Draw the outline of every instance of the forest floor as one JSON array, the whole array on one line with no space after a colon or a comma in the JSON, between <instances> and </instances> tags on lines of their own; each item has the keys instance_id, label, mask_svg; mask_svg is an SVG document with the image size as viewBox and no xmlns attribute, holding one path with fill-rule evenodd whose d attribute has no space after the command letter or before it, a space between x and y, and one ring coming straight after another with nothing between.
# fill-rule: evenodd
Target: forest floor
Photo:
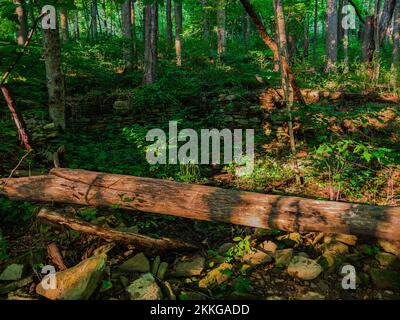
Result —
<instances>
[{"instance_id":1,"label":"forest floor","mask_svg":"<svg viewBox=\"0 0 400 320\"><path fill-rule=\"evenodd\" d=\"M303 187L296 185L293 161L288 148L286 116L279 107L268 109L259 98L267 89L278 86L277 75L271 72L271 60L260 51L227 55L222 64L203 54L193 54L180 70L166 60L161 60L159 81L153 86L140 87L141 72L125 75L112 62L116 54L111 47L104 51L97 47L79 48L71 45L63 52L68 88L68 104L73 121L65 134L58 133L47 118L45 82L42 67L30 63L40 59L40 47L32 46L18 67L10 85L33 137L34 149L14 172L14 176L45 174L53 165L53 154L62 145L66 151L61 166L97 171L152 177L259 192L367 203L377 205L400 205L400 199L400 111L399 104L364 100L350 101L322 101L294 110L299 165L305 180ZM152 271L165 299L391 299L400 299L400 249L392 244L374 239L317 233L288 233L275 230L264 230L212 222L204 222L168 216L129 212L116 208L94 208L58 204L53 206L71 216L78 217L94 224L156 237L164 236L197 244L200 249L196 252L162 252L118 244L108 252L106 272L91 299L129 299L127 288L133 281ZM105 242L95 237L39 222L35 215L43 204L13 201L0 197L0 271L12 264L24 265L23 277L32 276L32 280L22 288L1 294L4 299L39 299L34 289L41 278L41 268L51 262L47 253L48 244L55 243L61 252L65 265L70 268L86 259ZM177 120L180 128L233 128L237 126L256 129L256 160L254 173L249 177L234 177L234 166L150 166L145 159L145 135L150 128L166 128L170 120ZM334 92L338 91L363 92L370 86L362 72L344 75L340 71L328 80L314 67L302 62L295 70L302 88ZM7 177L25 153L16 142L16 132L8 116L0 116L0 177ZM348 264L354 266L357 272L356 289L343 290L341 269ZM313 275L301 275L303 261L317 263L305 269ZM371 91L393 95L389 88L377 86ZM169 263L165 274L159 274L160 261ZM118 100L127 108L114 108ZM16 48L6 46L1 49L12 52ZM82 59L73 59L78 49ZM28 66L30 71L29 81L25 79ZM5 287L0 282L0 293Z\"/></svg>"}]
</instances>

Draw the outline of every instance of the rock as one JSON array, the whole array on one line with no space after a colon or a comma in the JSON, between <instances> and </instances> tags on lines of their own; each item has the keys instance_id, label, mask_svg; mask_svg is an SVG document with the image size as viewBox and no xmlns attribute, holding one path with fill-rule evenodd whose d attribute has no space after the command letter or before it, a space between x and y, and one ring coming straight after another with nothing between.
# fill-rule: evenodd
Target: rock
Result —
<instances>
[{"instance_id":1,"label":"rock","mask_svg":"<svg viewBox=\"0 0 400 320\"><path fill-rule=\"evenodd\" d=\"M158 269L157 274L157 278L161 280L163 280L168 267L168 263L164 262L161 262L161 263Z\"/></svg>"},{"instance_id":2,"label":"rock","mask_svg":"<svg viewBox=\"0 0 400 320\"><path fill-rule=\"evenodd\" d=\"M337 242L331 241L333 242L323 244L321 247L321 251L324 252L329 252L327 251L335 252L339 254L344 254L348 253L348 246L343 243L339 242Z\"/></svg>"},{"instance_id":3,"label":"rock","mask_svg":"<svg viewBox=\"0 0 400 320\"><path fill-rule=\"evenodd\" d=\"M378 243L382 248L385 252L393 254L399 257L400 255L400 245L397 243L384 240L379 240Z\"/></svg>"},{"instance_id":4,"label":"rock","mask_svg":"<svg viewBox=\"0 0 400 320\"><path fill-rule=\"evenodd\" d=\"M228 280L229 279L232 272L233 267L231 264L227 263L223 263L218 267L210 271L204 278L199 281L199 287L202 288L211 288L215 287Z\"/></svg>"},{"instance_id":5,"label":"rock","mask_svg":"<svg viewBox=\"0 0 400 320\"><path fill-rule=\"evenodd\" d=\"M369 271L370 276L373 283L376 287L383 289L391 289L396 290L400 289L400 273L395 271L388 270L384 269L372 268Z\"/></svg>"},{"instance_id":6,"label":"rock","mask_svg":"<svg viewBox=\"0 0 400 320\"><path fill-rule=\"evenodd\" d=\"M157 284L152 274L148 272L144 274L139 278L131 283L131 285L126 289L130 296L130 300L162 300L162 292L160 288Z\"/></svg>"},{"instance_id":7,"label":"rock","mask_svg":"<svg viewBox=\"0 0 400 320\"><path fill-rule=\"evenodd\" d=\"M395 255L386 252L377 253L375 257L379 264L384 267L388 267L390 266L395 267L400 265L400 262Z\"/></svg>"},{"instance_id":8,"label":"rock","mask_svg":"<svg viewBox=\"0 0 400 320\"><path fill-rule=\"evenodd\" d=\"M297 296L296 295L296 300L325 300L325 296L322 295L316 292L310 291L304 294L301 294Z\"/></svg>"},{"instance_id":9,"label":"rock","mask_svg":"<svg viewBox=\"0 0 400 320\"><path fill-rule=\"evenodd\" d=\"M218 249L217 252L221 255L225 255L226 252L233 247L234 247L234 244L232 243L226 243L222 244Z\"/></svg>"},{"instance_id":10,"label":"rock","mask_svg":"<svg viewBox=\"0 0 400 320\"><path fill-rule=\"evenodd\" d=\"M107 256L104 254L100 254L85 260L75 266L64 271L58 272L55 274L56 286L55 290L50 288L45 289L42 284L48 284L45 279L41 283L36 286L36 293L52 300L88 300L97 287L103 275L106 265Z\"/></svg>"},{"instance_id":11,"label":"rock","mask_svg":"<svg viewBox=\"0 0 400 320\"><path fill-rule=\"evenodd\" d=\"M339 234L338 233L335 237L336 241L338 241L347 245L351 246L355 246L357 241L357 237L353 235Z\"/></svg>"},{"instance_id":12,"label":"rock","mask_svg":"<svg viewBox=\"0 0 400 320\"><path fill-rule=\"evenodd\" d=\"M317 262L311 259L300 256L294 256L291 261L288 267L287 271L291 276L296 277L303 280L312 280L319 276L323 269Z\"/></svg>"},{"instance_id":13,"label":"rock","mask_svg":"<svg viewBox=\"0 0 400 320\"><path fill-rule=\"evenodd\" d=\"M5 281L14 281L18 280L22 278L23 271L24 269L24 265L20 264L12 264L8 266L7 266L0 276L0 280Z\"/></svg>"},{"instance_id":14,"label":"rock","mask_svg":"<svg viewBox=\"0 0 400 320\"><path fill-rule=\"evenodd\" d=\"M151 271L153 275L156 275L160 265L161 261L160 256L157 256L154 260L153 262Z\"/></svg>"},{"instance_id":15,"label":"rock","mask_svg":"<svg viewBox=\"0 0 400 320\"><path fill-rule=\"evenodd\" d=\"M205 300L208 298L203 294L198 292L192 291L182 291L179 296L178 299L181 300Z\"/></svg>"},{"instance_id":16,"label":"rock","mask_svg":"<svg viewBox=\"0 0 400 320\"><path fill-rule=\"evenodd\" d=\"M339 254L333 251L325 251L322 256L320 256L317 260L318 264L322 266L324 270L330 273L335 272L343 262L344 261L343 257Z\"/></svg>"},{"instance_id":17,"label":"rock","mask_svg":"<svg viewBox=\"0 0 400 320\"><path fill-rule=\"evenodd\" d=\"M265 299L268 300L287 300L284 298L279 296L273 295L274 296L269 296Z\"/></svg>"},{"instance_id":18,"label":"rock","mask_svg":"<svg viewBox=\"0 0 400 320\"><path fill-rule=\"evenodd\" d=\"M274 255L275 261L275 265L278 267L287 267L289 264L292 258L293 254L293 250L292 248L288 248L288 249L277 250Z\"/></svg>"},{"instance_id":19,"label":"rock","mask_svg":"<svg viewBox=\"0 0 400 320\"><path fill-rule=\"evenodd\" d=\"M172 274L175 276L180 277L187 277L196 276L200 275L204 268L205 264L205 258L200 256L194 256L196 257L187 258L189 257L184 257L175 261Z\"/></svg>"},{"instance_id":20,"label":"rock","mask_svg":"<svg viewBox=\"0 0 400 320\"><path fill-rule=\"evenodd\" d=\"M161 283L161 288L164 295L165 296L169 299L167 300L176 300L176 295L175 295L171 285L169 282L165 281Z\"/></svg>"},{"instance_id":21,"label":"rock","mask_svg":"<svg viewBox=\"0 0 400 320\"><path fill-rule=\"evenodd\" d=\"M268 262L272 261L272 257L276 250L277 246L274 242L270 241L264 241L260 246L263 250L256 249L255 251L248 252L243 255L243 261L251 265L257 265ZM271 253L266 253L265 251L269 252Z\"/></svg>"},{"instance_id":22,"label":"rock","mask_svg":"<svg viewBox=\"0 0 400 320\"><path fill-rule=\"evenodd\" d=\"M302 236L298 233L294 232L286 235L284 235L277 237L277 240L282 241L286 243L291 246L293 245L296 246L300 245L302 242Z\"/></svg>"},{"instance_id":23,"label":"rock","mask_svg":"<svg viewBox=\"0 0 400 320\"><path fill-rule=\"evenodd\" d=\"M144 273L150 271L150 265L149 261L146 256L142 253L138 253L133 257L124 262L123 264L118 267L121 270L125 272L140 272Z\"/></svg>"}]
</instances>

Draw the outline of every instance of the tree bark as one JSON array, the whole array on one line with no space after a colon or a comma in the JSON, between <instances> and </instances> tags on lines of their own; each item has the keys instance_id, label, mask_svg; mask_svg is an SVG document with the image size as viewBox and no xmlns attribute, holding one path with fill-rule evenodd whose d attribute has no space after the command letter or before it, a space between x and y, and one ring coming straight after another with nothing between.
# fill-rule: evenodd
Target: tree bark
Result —
<instances>
[{"instance_id":1,"label":"tree bark","mask_svg":"<svg viewBox=\"0 0 400 320\"><path fill-rule=\"evenodd\" d=\"M219 57L223 54L225 53L226 47L226 4L225 0L218 0L217 3L217 40L218 38L217 45L217 52Z\"/></svg>"},{"instance_id":2,"label":"tree bark","mask_svg":"<svg viewBox=\"0 0 400 320\"><path fill-rule=\"evenodd\" d=\"M309 53L309 22L308 17L307 15L304 19L304 31L303 48L303 59L305 59L308 57Z\"/></svg>"},{"instance_id":3,"label":"tree bark","mask_svg":"<svg viewBox=\"0 0 400 320\"><path fill-rule=\"evenodd\" d=\"M344 61L344 71L346 74L349 70L349 56L348 52L349 44L349 33L348 28L343 28L343 43ZM348 0L344 0L343 5L346 6L348 5Z\"/></svg>"},{"instance_id":4,"label":"tree bark","mask_svg":"<svg viewBox=\"0 0 400 320\"><path fill-rule=\"evenodd\" d=\"M17 39L18 45L22 46L25 44L28 34L27 14L26 11L26 1L24 0L15 0L15 4L17 5L16 9L16 13L18 21L18 26L19 24Z\"/></svg>"},{"instance_id":5,"label":"tree bark","mask_svg":"<svg viewBox=\"0 0 400 320\"><path fill-rule=\"evenodd\" d=\"M176 61L176 65L181 67L182 63L182 12L182 4L181 0L174 0L174 4L175 26L175 43Z\"/></svg>"},{"instance_id":6,"label":"tree bark","mask_svg":"<svg viewBox=\"0 0 400 320\"><path fill-rule=\"evenodd\" d=\"M396 3L395 13L394 17L393 34L393 41L392 64L393 76L394 86L397 87L399 79L400 69L399 70L400 58L400 0L398 0Z\"/></svg>"},{"instance_id":7,"label":"tree bark","mask_svg":"<svg viewBox=\"0 0 400 320\"><path fill-rule=\"evenodd\" d=\"M337 0L327 0L327 25L326 48L326 61L325 72L329 72L332 71L337 60L337 51L338 33L337 35L338 25L337 27L338 21Z\"/></svg>"},{"instance_id":8,"label":"tree bark","mask_svg":"<svg viewBox=\"0 0 400 320\"><path fill-rule=\"evenodd\" d=\"M144 5L144 38L145 42L144 59L144 76L143 83L148 84L154 83L156 79L157 59L157 43L158 27L157 2L152 2L154 3Z\"/></svg>"},{"instance_id":9,"label":"tree bark","mask_svg":"<svg viewBox=\"0 0 400 320\"><path fill-rule=\"evenodd\" d=\"M279 61L279 51L278 47L276 43L268 34L263 24L250 3L249 0L240 0L246 11L248 13L260 34L261 37L265 44L272 50L274 57L274 61ZM302 95L300 89L297 85L294 75L291 71L286 57L281 57L283 70L284 70L290 82L291 87L299 101L302 105L306 104Z\"/></svg>"},{"instance_id":10,"label":"tree bark","mask_svg":"<svg viewBox=\"0 0 400 320\"><path fill-rule=\"evenodd\" d=\"M69 227L71 229L78 232L93 235L109 241L118 242L126 244L133 244L137 246L151 248L157 250L192 250L198 248L191 244L181 241L163 237L157 238L157 239L138 234L119 231L104 227L97 226L75 218L65 216L51 210L43 208L39 212L37 217L51 223Z\"/></svg>"},{"instance_id":11,"label":"tree bark","mask_svg":"<svg viewBox=\"0 0 400 320\"><path fill-rule=\"evenodd\" d=\"M203 8L202 15L202 20L203 36L204 40L208 41L209 39L209 24L208 11L207 6L208 8L208 0L201 0L202 10Z\"/></svg>"},{"instance_id":12,"label":"tree bark","mask_svg":"<svg viewBox=\"0 0 400 320\"><path fill-rule=\"evenodd\" d=\"M103 23L106 35L107 34L109 33L109 29L107 19L106 2L105 0L102 0L101 4L103 13L102 18L103 16Z\"/></svg>"},{"instance_id":13,"label":"tree bark","mask_svg":"<svg viewBox=\"0 0 400 320\"><path fill-rule=\"evenodd\" d=\"M171 215L200 220L217 221L261 228L271 228L289 231L306 232L314 231L361 235L393 240L400 240L400 207L373 206L341 202L316 200L290 196L272 195L223 189L207 186L186 184L163 180L68 169L52 169L49 175L24 178L0 179L0 193L12 199L67 203L96 206L105 206L118 205L123 209Z\"/></svg>"},{"instance_id":14,"label":"tree bark","mask_svg":"<svg viewBox=\"0 0 400 320\"><path fill-rule=\"evenodd\" d=\"M77 12L75 12L74 17L74 38L77 40L79 40L80 36L79 23L79 13Z\"/></svg>"},{"instance_id":15,"label":"tree bark","mask_svg":"<svg viewBox=\"0 0 400 320\"><path fill-rule=\"evenodd\" d=\"M62 69L61 56L61 50L58 24L57 22L55 30L49 29L43 29L43 44L45 64L47 85L49 102L49 114L56 127L65 130L66 126L65 103L65 82Z\"/></svg>"},{"instance_id":16,"label":"tree bark","mask_svg":"<svg viewBox=\"0 0 400 320\"><path fill-rule=\"evenodd\" d=\"M61 1L60 14L60 23L62 39L64 43L67 43L69 41L68 18L68 12L67 10L63 5Z\"/></svg>"},{"instance_id":17,"label":"tree bark","mask_svg":"<svg viewBox=\"0 0 400 320\"><path fill-rule=\"evenodd\" d=\"M92 0L91 5L91 12L90 27L91 39L94 40L96 39L97 35L97 19L98 13L97 0Z\"/></svg>"},{"instance_id":18,"label":"tree bark","mask_svg":"<svg viewBox=\"0 0 400 320\"><path fill-rule=\"evenodd\" d=\"M315 0L314 7L314 29L313 46L313 52L314 60L317 56L316 55L317 45L318 27L318 0Z\"/></svg>"},{"instance_id":19,"label":"tree bark","mask_svg":"<svg viewBox=\"0 0 400 320\"><path fill-rule=\"evenodd\" d=\"M130 71L133 69L133 50L132 35L131 12L131 0L125 0L122 4L121 8L122 22L122 31L124 43L123 44L123 56L125 64L125 70Z\"/></svg>"},{"instance_id":20,"label":"tree bark","mask_svg":"<svg viewBox=\"0 0 400 320\"><path fill-rule=\"evenodd\" d=\"M166 41L168 52L172 46L172 38L173 34L172 27L173 26L172 21L172 0L167 0L166 7L166 25L167 23L166 30Z\"/></svg>"}]
</instances>

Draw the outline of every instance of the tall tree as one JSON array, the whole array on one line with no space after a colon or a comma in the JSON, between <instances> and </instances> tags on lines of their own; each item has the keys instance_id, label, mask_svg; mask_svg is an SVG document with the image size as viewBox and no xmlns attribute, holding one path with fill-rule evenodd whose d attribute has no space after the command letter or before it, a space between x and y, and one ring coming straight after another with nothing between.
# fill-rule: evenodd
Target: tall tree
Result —
<instances>
[{"instance_id":1,"label":"tall tree","mask_svg":"<svg viewBox=\"0 0 400 320\"><path fill-rule=\"evenodd\" d=\"M166 30L166 41L168 52L172 45L172 39L173 33L172 28L173 24L172 23L172 0L167 0L166 5L166 25L167 23Z\"/></svg>"},{"instance_id":2,"label":"tall tree","mask_svg":"<svg viewBox=\"0 0 400 320\"><path fill-rule=\"evenodd\" d=\"M293 127L292 114L293 94L295 93L291 89L289 80L285 71L284 70L282 62L282 58L288 59L287 41L286 36L285 20L283 4L283 0L274 0L274 5L276 28L278 47L280 52L279 59L281 74L282 89L283 89L286 107L288 118L288 129L290 146L293 158L294 158L294 165L298 174L298 166L296 158L297 153ZM300 183L300 177L297 173L296 177L298 185Z\"/></svg>"},{"instance_id":3,"label":"tall tree","mask_svg":"<svg viewBox=\"0 0 400 320\"><path fill-rule=\"evenodd\" d=\"M313 46L313 52L314 60L316 57L317 42L318 32L318 0L315 0L314 5L314 29Z\"/></svg>"},{"instance_id":4,"label":"tall tree","mask_svg":"<svg viewBox=\"0 0 400 320\"><path fill-rule=\"evenodd\" d=\"M392 63L393 77L394 85L397 87L399 79L400 73L399 65L400 63L400 0L397 0L396 4L394 17L393 32L393 54Z\"/></svg>"},{"instance_id":5,"label":"tall tree","mask_svg":"<svg viewBox=\"0 0 400 320\"><path fill-rule=\"evenodd\" d=\"M144 55L144 76L143 81L145 84L149 84L154 83L156 79L157 61L157 51L158 43L157 45L158 35L158 9L157 2L155 1L152 3L146 3L144 6L144 40L145 44Z\"/></svg>"},{"instance_id":6,"label":"tall tree","mask_svg":"<svg viewBox=\"0 0 400 320\"><path fill-rule=\"evenodd\" d=\"M374 35L374 47L375 49L374 51L373 64L374 62L373 80L378 81L380 73L380 43L381 43L380 39L379 26L380 18L380 14L381 0L375 0L374 15L374 29L372 30L375 30Z\"/></svg>"},{"instance_id":7,"label":"tall tree","mask_svg":"<svg viewBox=\"0 0 400 320\"><path fill-rule=\"evenodd\" d=\"M270 48L273 53L275 62L281 59L282 69L285 73L290 83L291 87L299 101L302 105L306 104L301 92L300 88L298 86L294 75L290 69L288 62L287 56L280 56L279 49L277 43L271 38L267 32L265 27L257 14L249 0L240 0L243 6L255 25L264 43Z\"/></svg>"},{"instance_id":8,"label":"tall tree","mask_svg":"<svg viewBox=\"0 0 400 320\"><path fill-rule=\"evenodd\" d=\"M108 35L109 31L107 19L106 1L107 0L102 0L101 3L102 11L103 23L105 31L105 33L107 33Z\"/></svg>"},{"instance_id":9,"label":"tall tree","mask_svg":"<svg viewBox=\"0 0 400 320\"><path fill-rule=\"evenodd\" d=\"M133 50L132 35L131 12L131 0L125 0L122 4L121 8L122 22L122 27L123 41L124 39L123 46L123 56L125 64L125 69L130 72L133 68Z\"/></svg>"},{"instance_id":10,"label":"tall tree","mask_svg":"<svg viewBox=\"0 0 400 320\"><path fill-rule=\"evenodd\" d=\"M206 40L210 39L209 38L209 26L208 9L207 11L208 4L208 0L201 0L202 10L202 19L203 37Z\"/></svg>"},{"instance_id":11,"label":"tall tree","mask_svg":"<svg viewBox=\"0 0 400 320\"><path fill-rule=\"evenodd\" d=\"M74 17L73 28L74 37L77 41L80 37L79 20L79 13L77 10L74 14Z\"/></svg>"},{"instance_id":12,"label":"tall tree","mask_svg":"<svg viewBox=\"0 0 400 320\"><path fill-rule=\"evenodd\" d=\"M175 44L176 58L176 62L177 66L181 66L182 64L182 34L183 22L182 24L183 15L182 0L174 0L174 4L175 26Z\"/></svg>"},{"instance_id":13,"label":"tall tree","mask_svg":"<svg viewBox=\"0 0 400 320\"><path fill-rule=\"evenodd\" d=\"M24 45L27 38L28 33L27 16L26 8L26 4L25 0L15 0L16 8L16 13L18 21L18 26L19 24L17 39L18 45L22 46Z\"/></svg>"},{"instance_id":14,"label":"tall tree","mask_svg":"<svg viewBox=\"0 0 400 320\"><path fill-rule=\"evenodd\" d=\"M344 72L346 73L348 72L349 64L349 56L348 52L349 44L349 28L346 26L347 27L343 28L343 43L344 61ZM347 8L348 4L348 0L344 0L343 5L343 6Z\"/></svg>"},{"instance_id":15,"label":"tall tree","mask_svg":"<svg viewBox=\"0 0 400 320\"><path fill-rule=\"evenodd\" d=\"M327 21L326 25L327 29L326 42L326 61L325 72L330 72L333 68L337 60L338 38L337 29L338 31L338 15L337 0L327 0L327 8L326 17Z\"/></svg>"},{"instance_id":16,"label":"tall tree","mask_svg":"<svg viewBox=\"0 0 400 320\"><path fill-rule=\"evenodd\" d=\"M45 64L47 84L49 103L49 114L56 127L65 130L66 125L65 106L66 108L65 99L65 82L62 68L60 38L58 24L56 21L56 29L47 28L49 29L43 29L43 44Z\"/></svg>"},{"instance_id":17,"label":"tall tree","mask_svg":"<svg viewBox=\"0 0 400 320\"><path fill-rule=\"evenodd\" d=\"M68 17L68 12L66 7L65 6L65 1L61 1L60 12L60 22L62 39L64 43L67 43L69 39Z\"/></svg>"},{"instance_id":18,"label":"tall tree","mask_svg":"<svg viewBox=\"0 0 400 320\"><path fill-rule=\"evenodd\" d=\"M92 0L91 3L91 7L90 30L91 38L92 40L96 39L97 35L97 21L98 13L97 0Z\"/></svg>"},{"instance_id":19,"label":"tall tree","mask_svg":"<svg viewBox=\"0 0 400 320\"><path fill-rule=\"evenodd\" d=\"M217 0L217 37L218 41L217 48L218 56L220 56L225 52L226 48L226 0Z\"/></svg>"}]
</instances>

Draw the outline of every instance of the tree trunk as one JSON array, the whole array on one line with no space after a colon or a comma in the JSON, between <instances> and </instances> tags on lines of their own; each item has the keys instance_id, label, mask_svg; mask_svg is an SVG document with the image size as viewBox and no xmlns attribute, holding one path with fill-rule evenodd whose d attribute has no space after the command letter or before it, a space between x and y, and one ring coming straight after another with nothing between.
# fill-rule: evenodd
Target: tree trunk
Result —
<instances>
[{"instance_id":1,"label":"tree trunk","mask_svg":"<svg viewBox=\"0 0 400 320\"><path fill-rule=\"evenodd\" d=\"M223 53L224 55L226 48L226 25L225 27L226 21L226 4L225 0L218 0L217 3L217 40L218 38L217 46L217 50L219 58Z\"/></svg>"},{"instance_id":2,"label":"tree trunk","mask_svg":"<svg viewBox=\"0 0 400 320\"><path fill-rule=\"evenodd\" d=\"M106 2L105 0L102 0L101 4L103 13L102 18L103 16L103 23L106 35L107 34L109 33L109 31L107 19Z\"/></svg>"},{"instance_id":3,"label":"tree trunk","mask_svg":"<svg viewBox=\"0 0 400 320\"><path fill-rule=\"evenodd\" d=\"M130 72L133 68L133 52L132 35L131 12L131 0L125 0L122 4L121 8L122 30L123 38L124 42L123 47L123 56L125 64L125 69Z\"/></svg>"},{"instance_id":4,"label":"tree trunk","mask_svg":"<svg viewBox=\"0 0 400 320\"><path fill-rule=\"evenodd\" d=\"M18 21L18 26L19 24L17 39L18 45L22 46L24 45L28 35L27 12L26 14L26 4L25 0L15 0L15 4L17 5L16 9L16 13Z\"/></svg>"},{"instance_id":5,"label":"tree trunk","mask_svg":"<svg viewBox=\"0 0 400 320\"><path fill-rule=\"evenodd\" d=\"M338 25L337 27L338 21L337 0L327 0L327 25L326 48L326 63L325 72L329 72L332 71L337 60L337 51L338 33L337 35Z\"/></svg>"},{"instance_id":6,"label":"tree trunk","mask_svg":"<svg viewBox=\"0 0 400 320\"><path fill-rule=\"evenodd\" d=\"M0 179L0 193L12 199L66 203L95 206L105 206L118 205L123 209L171 215L198 220L217 221L261 228L273 228L287 231L306 232L317 231L331 233L351 234L381 238L391 240L400 240L400 207L373 206L341 202L316 200L290 196L272 195L223 189L207 186L178 183L171 181L67 169L52 169L49 175L24 178Z\"/></svg>"},{"instance_id":7,"label":"tree trunk","mask_svg":"<svg viewBox=\"0 0 400 320\"><path fill-rule=\"evenodd\" d=\"M398 85L400 71L399 67L400 61L400 0L396 1L396 7L395 11L393 29L393 52L392 69L394 85L396 88Z\"/></svg>"},{"instance_id":8,"label":"tree trunk","mask_svg":"<svg viewBox=\"0 0 400 320\"><path fill-rule=\"evenodd\" d=\"M173 34L172 29L172 5L171 1L173 0L167 0L166 7L166 22L167 26L166 27L166 38L167 50L169 51L172 46L172 38Z\"/></svg>"},{"instance_id":9,"label":"tree trunk","mask_svg":"<svg viewBox=\"0 0 400 320\"><path fill-rule=\"evenodd\" d=\"M97 38L97 19L98 13L97 0L92 0L91 5L91 15L90 26L91 30L90 31L91 35L91 39L94 40Z\"/></svg>"},{"instance_id":10,"label":"tree trunk","mask_svg":"<svg viewBox=\"0 0 400 320\"><path fill-rule=\"evenodd\" d=\"M152 238L139 234L119 231L112 229L91 224L76 218L69 217L62 215L57 212L42 208L37 216L40 219L45 220L51 223L69 227L71 229L78 232L96 236L104 239L108 241L117 242L127 244L132 244L141 247L151 248L157 250L192 250L198 248L194 245L177 240L162 237L158 238Z\"/></svg>"},{"instance_id":11,"label":"tree trunk","mask_svg":"<svg viewBox=\"0 0 400 320\"><path fill-rule=\"evenodd\" d=\"M79 12L77 12L79 11L75 12L74 17L74 38L77 40L79 40L80 36L79 23Z\"/></svg>"},{"instance_id":12,"label":"tree trunk","mask_svg":"<svg viewBox=\"0 0 400 320\"><path fill-rule=\"evenodd\" d=\"M157 2L152 2L154 3L144 5L144 38L145 42L144 59L144 76L143 83L148 84L154 83L156 79L157 57L157 45L158 25L157 12L158 8L157 6Z\"/></svg>"},{"instance_id":13,"label":"tree trunk","mask_svg":"<svg viewBox=\"0 0 400 320\"><path fill-rule=\"evenodd\" d=\"M374 82L379 80L380 70L380 43L381 45L380 37L380 33L378 32L374 32L374 49L375 47L373 60L374 66L373 78ZM380 16L380 10L381 0L375 0L374 17L374 29L375 31L379 30Z\"/></svg>"},{"instance_id":14,"label":"tree trunk","mask_svg":"<svg viewBox=\"0 0 400 320\"><path fill-rule=\"evenodd\" d=\"M267 46L272 50L274 57L274 61L279 61L279 51L278 47L276 43L268 34L263 24L250 3L249 0L240 0L245 9L251 18L256 27L259 32L262 39ZM290 82L291 87L299 101L302 105L306 104L292 72L291 71L286 57L281 57L282 65L284 71Z\"/></svg>"},{"instance_id":15,"label":"tree trunk","mask_svg":"<svg viewBox=\"0 0 400 320\"><path fill-rule=\"evenodd\" d=\"M46 74L49 103L49 114L56 127L65 130L66 125L65 104L65 82L62 70L60 41L58 25L56 23L56 29L43 29L43 43Z\"/></svg>"},{"instance_id":16,"label":"tree trunk","mask_svg":"<svg viewBox=\"0 0 400 320\"><path fill-rule=\"evenodd\" d=\"M175 45L176 59L176 63L177 67L182 65L182 4L181 0L174 0L174 4L175 26Z\"/></svg>"},{"instance_id":17,"label":"tree trunk","mask_svg":"<svg viewBox=\"0 0 400 320\"><path fill-rule=\"evenodd\" d=\"M373 16L369 16L365 18L365 20L362 45L362 60L365 62L370 62L373 60L374 44L373 40L374 36L374 18Z\"/></svg>"},{"instance_id":18,"label":"tree trunk","mask_svg":"<svg viewBox=\"0 0 400 320\"><path fill-rule=\"evenodd\" d=\"M348 52L349 44L349 33L348 28L343 28L343 43L344 61L344 71L346 74L349 70L349 56ZM348 5L348 0L344 0L343 5L346 6Z\"/></svg>"},{"instance_id":19,"label":"tree trunk","mask_svg":"<svg viewBox=\"0 0 400 320\"><path fill-rule=\"evenodd\" d=\"M208 8L208 0L201 0L202 10L203 8L202 14L202 18L203 36L204 40L208 41L209 39L209 26L208 11L207 6Z\"/></svg>"},{"instance_id":20,"label":"tree trunk","mask_svg":"<svg viewBox=\"0 0 400 320\"><path fill-rule=\"evenodd\" d=\"M67 10L63 5L61 1L60 14L60 23L62 39L64 43L67 43L69 41L68 14Z\"/></svg>"},{"instance_id":21,"label":"tree trunk","mask_svg":"<svg viewBox=\"0 0 400 320\"><path fill-rule=\"evenodd\" d=\"M309 23L308 16L306 16L304 20L304 32L303 49L303 59L305 59L308 57L309 53Z\"/></svg>"},{"instance_id":22,"label":"tree trunk","mask_svg":"<svg viewBox=\"0 0 400 320\"><path fill-rule=\"evenodd\" d=\"M132 32L132 36L133 54L133 59L134 65L137 64L138 55L137 50L137 46L136 27L136 23L135 4L136 0L132 0L131 3L131 18Z\"/></svg>"}]
</instances>

